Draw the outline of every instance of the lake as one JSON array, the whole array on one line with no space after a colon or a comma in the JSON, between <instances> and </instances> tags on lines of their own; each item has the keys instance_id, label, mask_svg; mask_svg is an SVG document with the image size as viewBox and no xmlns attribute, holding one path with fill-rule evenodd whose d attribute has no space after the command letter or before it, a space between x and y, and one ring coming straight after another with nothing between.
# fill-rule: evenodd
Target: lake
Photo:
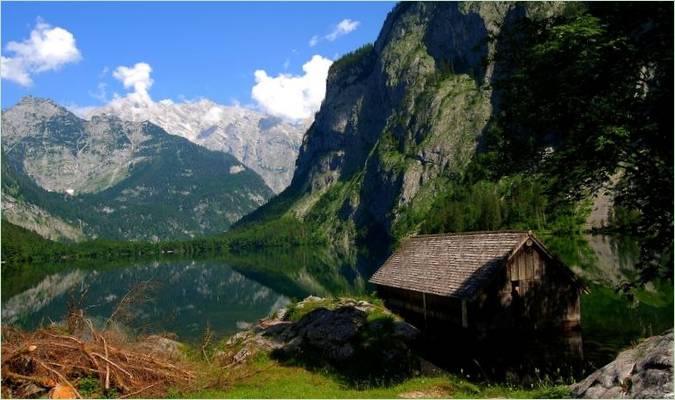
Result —
<instances>
[{"instance_id":1,"label":"lake","mask_svg":"<svg viewBox=\"0 0 675 400\"><path fill-rule=\"evenodd\" d=\"M134 298L122 313L118 312L116 318L126 328L139 333L170 332L176 334L179 340L193 342L200 340L207 326L220 338L247 327L287 304L292 299L300 299L310 295L326 296L336 294L364 293L367 279L350 264L343 265L335 255L314 249L310 251L298 250L286 252L263 252L217 259L146 261L131 263L97 265L92 263L77 266L61 265L24 265L17 269L3 268L2 293L2 321L28 329L64 320L70 305L79 305L95 323L102 324L116 309L125 296Z\"/></svg>"},{"instance_id":2,"label":"lake","mask_svg":"<svg viewBox=\"0 0 675 400\"><path fill-rule=\"evenodd\" d=\"M55 321L63 321L70 304L79 304L95 322L101 324L115 311L122 298L131 297L131 305L116 312L116 318L124 327L137 333L174 332L181 341L197 343L208 327L220 338L247 327L293 300L311 296L363 294L374 291L366 282L377 267L377 263L360 257L339 255L321 249L298 249L284 252L271 251L231 256L218 259L183 260L177 259L101 265L89 264L75 266L59 265L28 265L12 270L3 267L2 294L2 321L30 329ZM616 292L613 288L636 277L634 265L639 252L634 240L603 236L587 236L574 239L550 239L546 243L588 283L589 293L582 295L582 330L578 345L583 346L583 357L588 368L601 366L638 338L660 333L673 326L673 288L670 283L652 282L629 297Z\"/></svg>"}]
</instances>

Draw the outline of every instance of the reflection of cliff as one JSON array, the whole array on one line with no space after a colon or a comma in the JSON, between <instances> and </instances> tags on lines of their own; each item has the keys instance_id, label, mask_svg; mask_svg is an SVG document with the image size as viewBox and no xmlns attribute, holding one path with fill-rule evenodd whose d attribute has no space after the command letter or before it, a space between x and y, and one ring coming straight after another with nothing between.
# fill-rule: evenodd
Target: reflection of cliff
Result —
<instances>
[{"instance_id":1,"label":"reflection of cliff","mask_svg":"<svg viewBox=\"0 0 675 400\"><path fill-rule=\"evenodd\" d=\"M81 270L75 270L68 273L50 275L45 278L35 286L11 298L2 304L2 321L5 323L14 323L20 316L32 314L37 312L50 303L56 298L65 296L68 291L76 285L81 283L88 274Z\"/></svg>"},{"instance_id":2,"label":"reflection of cliff","mask_svg":"<svg viewBox=\"0 0 675 400\"><path fill-rule=\"evenodd\" d=\"M38 285L12 298L3 305L3 319L8 322L20 321L26 328L32 328L43 319L60 320L66 312L68 299L66 291L76 283L84 282L88 288L86 299L87 314L94 319L107 318L124 295L139 282L150 282L150 288L145 291L140 301L134 303L124 323L136 328L152 331L175 331L184 340L197 339L204 331L207 324L218 334L226 334L235 331L237 323L256 321L287 302L285 297L220 263L209 261L186 261L188 262L164 263L154 262L123 268L85 273L78 269L64 276L58 275L46 279ZM27 308L25 304L36 304ZM8 315L13 319L6 319Z\"/></svg>"},{"instance_id":3,"label":"reflection of cliff","mask_svg":"<svg viewBox=\"0 0 675 400\"><path fill-rule=\"evenodd\" d=\"M226 256L226 262L236 270L247 277L289 297L303 298L309 295L317 295L321 296L360 293L365 291L366 280L361 271L361 265L370 262L355 256L340 255L323 248L299 248L280 251L260 251L249 253L230 254Z\"/></svg>"}]
</instances>

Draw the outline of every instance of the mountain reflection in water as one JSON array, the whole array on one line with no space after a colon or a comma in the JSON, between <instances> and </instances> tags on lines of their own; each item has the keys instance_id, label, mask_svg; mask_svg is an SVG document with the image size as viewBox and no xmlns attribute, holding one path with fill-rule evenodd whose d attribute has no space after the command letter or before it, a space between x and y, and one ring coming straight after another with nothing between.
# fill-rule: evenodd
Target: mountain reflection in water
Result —
<instances>
[{"instance_id":1,"label":"mountain reflection in water","mask_svg":"<svg viewBox=\"0 0 675 400\"><path fill-rule=\"evenodd\" d=\"M326 296L348 296L368 294L375 290L366 281L384 259L350 254L337 254L327 249L303 248L289 251L270 250L230 255L217 259L149 261L126 265L100 265L77 268L61 266L25 266L12 272L3 268L3 322L16 324L29 329L49 322L63 320L69 299L86 288L85 305L87 315L101 322L110 315L122 296L139 282L152 282L143 302L134 305L132 314L125 323L137 332L175 332L181 341L198 342L207 326L219 337L247 327L294 299L301 299L309 295ZM613 238L605 236L580 237L548 238L545 243L585 281L589 290L581 299L582 327L578 335L553 344L547 341L521 342L519 354L551 354L542 361L531 359L517 368L542 371L542 362L554 369L568 361L576 372L602 366L637 339L662 332L673 327L673 288L671 283L655 281L636 291L631 299L613 288L636 277L634 264L640 248L631 238ZM445 341L451 350L456 348L457 340ZM471 353L465 358L471 362ZM565 352L552 352L557 348Z\"/></svg>"},{"instance_id":2,"label":"mountain reflection in water","mask_svg":"<svg viewBox=\"0 0 675 400\"><path fill-rule=\"evenodd\" d=\"M83 307L89 317L99 322L109 317L123 296L128 293L140 282L146 283L140 298L128 307L121 322L131 328L146 332L174 332L180 340L197 341L208 325L218 335L229 334L287 304L288 298L257 282L247 278L221 262L201 261L185 261L164 263L154 262L100 271L95 269L77 269L49 275L33 287L3 302L3 322L17 324L29 330L47 322L63 320L70 300L80 298L80 293L85 293Z\"/></svg>"}]
</instances>

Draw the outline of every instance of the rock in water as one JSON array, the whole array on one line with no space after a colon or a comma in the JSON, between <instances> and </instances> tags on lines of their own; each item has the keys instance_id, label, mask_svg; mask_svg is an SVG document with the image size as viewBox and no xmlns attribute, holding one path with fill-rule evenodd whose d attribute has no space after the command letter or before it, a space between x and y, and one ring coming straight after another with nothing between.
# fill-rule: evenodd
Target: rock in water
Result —
<instances>
[{"instance_id":1,"label":"rock in water","mask_svg":"<svg viewBox=\"0 0 675 400\"><path fill-rule=\"evenodd\" d=\"M673 331L671 330L660 336L654 336L647 339L638 345L621 353L615 360L595 372L580 382L571 386L573 396L580 398L673 398Z\"/></svg>"}]
</instances>

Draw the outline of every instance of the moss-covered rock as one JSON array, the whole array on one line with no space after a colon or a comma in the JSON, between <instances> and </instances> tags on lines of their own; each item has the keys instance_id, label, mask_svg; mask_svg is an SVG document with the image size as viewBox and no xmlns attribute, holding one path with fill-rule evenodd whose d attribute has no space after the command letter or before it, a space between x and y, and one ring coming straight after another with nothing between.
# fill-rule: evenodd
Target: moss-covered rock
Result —
<instances>
[{"instance_id":1,"label":"moss-covered rock","mask_svg":"<svg viewBox=\"0 0 675 400\"><path fill-rule=\"evenodd\" d=\"M285 364L297 365L316 370L329 370L350 382L394 382L414 375L420 371L421 360L412 352L419 334L418 330L386 310L383 306L366 301L347 298L322 298L310 296L306 299L263 321L250 330L238 333L227 341L224 351L219 353L220 362L227 365L240 362L260 352L271 352L272 357Z\"/></svg>"}]
</instances>

